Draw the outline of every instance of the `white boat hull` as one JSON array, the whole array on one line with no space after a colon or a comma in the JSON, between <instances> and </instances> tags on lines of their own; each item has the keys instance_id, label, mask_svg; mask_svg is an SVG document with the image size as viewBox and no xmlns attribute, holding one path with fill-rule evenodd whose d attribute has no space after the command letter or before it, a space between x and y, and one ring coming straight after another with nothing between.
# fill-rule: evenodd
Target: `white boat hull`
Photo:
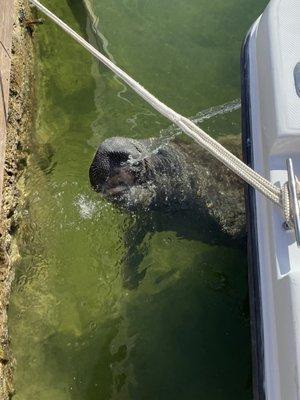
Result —
<instances>
[{"instance_id":1,"label":"white boat hull","mask_svg":"<svg viewBox=\"0 0 300 400\"><path fill-rule=\"evenodd\" d=\"M248 218L250 261L250 271L249 275L252 325L254 393L255 399L280 400L300 400L300 250L296 245L294 232L283 229L283 216L279 208L272 204L261 195L248 188ZM252 27L244 46L242 63L243 85L242 101L243 105L243 130L245 158L255 170L279 186L287 182L286 159L292 157L296 175L300 178L300 96L297 77L297 65L300 61L300 0L272 0L263 14Z\"/></svg>"}]
</instances>

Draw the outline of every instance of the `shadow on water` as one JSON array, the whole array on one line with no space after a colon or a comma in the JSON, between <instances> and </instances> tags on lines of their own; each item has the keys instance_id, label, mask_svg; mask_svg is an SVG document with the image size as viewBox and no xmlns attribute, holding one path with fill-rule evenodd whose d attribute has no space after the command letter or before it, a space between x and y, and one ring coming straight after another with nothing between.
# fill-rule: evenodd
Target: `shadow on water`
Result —
<instances>
[{"instance_id":1,"label":"shadow on water","mask_svg":"<svg viewBox=\"0 0 300 400\"><path fill-rule=\"evenodd\" d=\"M107 322L92 325L78 336L56 332L43 339L42 350L47 357L47 370L59 371L59 383L56 374L48 380L49 388L63 388L62 382L69 380L69 399L103 399L194 399L205 400L250 399L251 389L248 315L245 303L245 268L241 270L239 252L218 248L218 257L216 258L214 249L206 249L201 256L192 262L193 267L179 270L175 262L168 274L156 276L154 284L145 288L143 293L135 293L123 304L121 317L106 316ZM61 394L57 391L58 399Z\"/></svg>"},{"instance_id":2,"label":"shadow on water","mask_svg":"<svg viewBox=\"0 0 300 400\"><path fill-rule=\"evenodd\" d=\"M245 254L246 250L246 241L244 236L235 239L231 238L220 230L219 225L210 217L197 214L191 210L181 210L177 212L151 212L143 213L135 217L133 222L124 233L124 239L126 250L125 256L122 260L122 275L124 287L131 290L136 289L147 273L148 266L141 270L141 264L149 251L151 244L151 239L157 232L172 232L181 240L196 241L214 246L226 246L237 249Z\"/></svg>"}]
</instances>

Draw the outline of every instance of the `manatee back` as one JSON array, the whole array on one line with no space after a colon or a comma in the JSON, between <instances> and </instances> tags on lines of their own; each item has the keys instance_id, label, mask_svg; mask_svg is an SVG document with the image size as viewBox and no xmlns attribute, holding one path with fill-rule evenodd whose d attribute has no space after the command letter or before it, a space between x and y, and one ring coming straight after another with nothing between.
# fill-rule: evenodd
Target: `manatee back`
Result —
<instances>
[{"instance_id":1,"label":"manatee back","mask_svg":"<svg viewBox=\"0 0 300 400\"><path fill-rule=\"evenodd\" d=\"M219 224L221 230L226 233L235 238L244 237L246 233L244 196L244 184L242 180L209 153L193 141L177 140L173 143L184 152L193 166L195 177L194 186L194 190L196 198L199 202L199 207L204 207L205 212ZM242 155L241 137L234 135L220 137L219 142L235 155L241 159Z\"/></svg>"}]
</instances>

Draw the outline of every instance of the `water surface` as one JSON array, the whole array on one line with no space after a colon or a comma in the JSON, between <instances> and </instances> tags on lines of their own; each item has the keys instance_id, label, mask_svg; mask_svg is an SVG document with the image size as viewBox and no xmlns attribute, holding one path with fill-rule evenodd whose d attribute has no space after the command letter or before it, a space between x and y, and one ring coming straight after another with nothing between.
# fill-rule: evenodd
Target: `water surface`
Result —
<instances>
[{"instance_id":1,"label":"water surface","mask_svg":"<svg viewBox=\"0 0 300 400\"><path fill-rule=\"evenodd\" d=\"M135 223L136 217L117 210L91 191L88 181L88 167L97 146L103 139L116 135L144 138L164 134L169 124L140 100L106 69L94 60L48 21L35 33L38 44L37 119L28 168L21 184L27 196L22 209L22 221L16 240L20 251L10 313L10 330L13 350L17 360L15 400L134 400L199 400L251 399L250 337L248 316L246 255L243 250L223 246L196 234L179 236L176 229L147 235L141 246L145 256L137 261L136 269L143 277L134 289L124 286L123 258L127 251L123 236ZM200 111L238 99L240 95L239 60L240 46L248 27L266 4L266 0L95 0L86 2L91 13L88 19L80 0L48 0L44 3L167 104L187 116L204 119ZM227 134L240 134L239 110L205 119L202 126L214 137ZM203 115L212 116L214 109ZM186 220L187 234L191 227Z\"/></svg>"}]
</instances>

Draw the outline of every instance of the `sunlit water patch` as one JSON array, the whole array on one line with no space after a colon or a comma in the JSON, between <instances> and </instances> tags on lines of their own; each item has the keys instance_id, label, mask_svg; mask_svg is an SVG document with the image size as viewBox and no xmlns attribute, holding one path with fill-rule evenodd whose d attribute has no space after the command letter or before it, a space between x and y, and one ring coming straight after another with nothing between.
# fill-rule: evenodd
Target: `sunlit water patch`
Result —
<instances>
[{"instance_id":1,"label":"sunlit water patch","mask_svg":"<svg viewBox=\"0 0 300 400\"><path fill-rule=\"evenodd\" d=\"M164 399L242 400L251 399L251 374L246 255L242 249L212 244L184 214L173 225L173 229L166 229L162 217L160 229L153 230L151 215L143 220L137 215L120 211L92 192L88 182L88 168L98 144L108 137L119 135L140 138L160 137L163 142L177 134L176 130L139 99L108 71L48 21L34 34L38 43L37 112L36 131L32 140L31 154L24 180L26 198L22 211L22 221L16 239L20 250L9 317L13 351L17 361L15 380L16 400L109 400L157 400ZM231 101L239 98L239 55L241 43L247 29L267 2L262 0L232 0L224 2L207 0L146 1L142 0L127 1L95 0L88 2L92 15L88 16L80 0L44 0L48 6L162 100L183 115L191 116L214 137L240 133L239 101ZM127 269L128 251L136 250L136 258L132 257L133 269ZM185 235L180 234L175 224L185 228Z\"/></svg>"}]
</instances>

